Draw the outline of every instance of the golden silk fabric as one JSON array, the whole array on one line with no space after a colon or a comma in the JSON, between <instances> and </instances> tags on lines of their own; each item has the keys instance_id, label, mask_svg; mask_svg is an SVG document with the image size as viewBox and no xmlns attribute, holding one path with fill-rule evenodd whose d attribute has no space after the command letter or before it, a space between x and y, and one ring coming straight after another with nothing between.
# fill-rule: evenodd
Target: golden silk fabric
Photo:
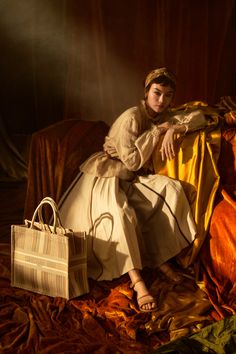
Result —
<instances>
[{"instance_id":1,"label":"golden silk fabric","mask_svg":"<svg viewBox=\"0 0 236 354\"><path fill-rule=\"evenodd\" d=\"M204 129L198 130L185 135L178 135L176 142L176 154L175 158L169 161L162 161L160 151L162 140L159 142L153 155L153 164L155 173L162 174L181 181L192 210L194 219L197 225L198 235L194 242L193 246L179 257L181 264L186 267L195 260L198 253L207 233L212 212L215 195L218 188L220 179L217 168L217 162L219 157L221 133L219 128L217 128L218 120L218 115L217 111L200 102L192 102L179 107L176 111L183 108L187 111L195 107L200 106L204 113L209 116L209 125Z\"/></svg>"}]
</instances>

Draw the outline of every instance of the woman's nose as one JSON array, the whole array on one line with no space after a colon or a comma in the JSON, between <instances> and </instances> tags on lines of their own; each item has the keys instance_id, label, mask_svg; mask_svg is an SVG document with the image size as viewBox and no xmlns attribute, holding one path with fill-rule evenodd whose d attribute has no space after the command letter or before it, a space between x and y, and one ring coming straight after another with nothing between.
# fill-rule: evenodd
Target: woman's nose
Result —
<instances>
[{"instance_id":1,"label":"woman's nose","mask_svg":"<svg viewBox=\"0 0 236 354\"><path fill-rule=\"evenodd\" d=\"M164 95L160 95L159 97L159 101L162 102L164 101Z\"/></svg>"}]
</instances>

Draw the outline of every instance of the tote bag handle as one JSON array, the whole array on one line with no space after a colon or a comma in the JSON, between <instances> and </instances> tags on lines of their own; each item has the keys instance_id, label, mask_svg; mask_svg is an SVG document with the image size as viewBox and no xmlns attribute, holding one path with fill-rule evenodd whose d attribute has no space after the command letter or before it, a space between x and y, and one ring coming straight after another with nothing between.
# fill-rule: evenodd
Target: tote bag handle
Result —
<instances>
[{"instance_id":1,"label":"tote bag handle","mask_svg":"<svg viewBox=\"0 0 236 354\"><path fill-rule=\"evenodd\" d=\"M52 198L48 197L45 197L39 204L35 210L33 215L30 228L33 228L37 215L38 215L39 222L44 225L46 225L43 219L42 214L42 209L45 204L49 204L51 206L53 213L53 226L52 224L53 233L57 234L56 233L56 228L57 226L62 229L63 233L65 234L66 232L61 222L59 213L58 208L55 202ZM50 230L50 227L47 228Z\"/></svg>"}]
</instances>

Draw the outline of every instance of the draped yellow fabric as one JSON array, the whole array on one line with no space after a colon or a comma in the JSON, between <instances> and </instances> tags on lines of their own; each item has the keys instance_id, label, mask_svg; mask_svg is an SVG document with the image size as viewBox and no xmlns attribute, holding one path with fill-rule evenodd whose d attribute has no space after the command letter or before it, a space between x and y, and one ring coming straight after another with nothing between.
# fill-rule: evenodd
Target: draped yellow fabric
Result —
<instances>
[{"instance_id":1,"label":"draped yellow fabric","mask_svg":"<svg viewBox=\"0 0 236 354\"><path fill-rule=\"evenodd\" d=\"M166 161L161 160L160 148L162 141L160 141L153 154L153 164L155 173L162 174L181 181L187 197L189 201L191 208L197 227L198 234L191 248L186 251L179 256L180 263L185 267L194 262L206 235L209 225L210 218L212 213L214 200L216 192L219 186L219 174L217 168L217 162L219 157L220 149L221 133L219 125L219 117L216 110L207 106L203 103L198 101L186 104L176 109L192 109L197 106L202 106L201 108L209 117L209 125L204 129L192 132L185 135L178 135L176 142L176 155L174 159Z\"/></svg>"}]
</instances>

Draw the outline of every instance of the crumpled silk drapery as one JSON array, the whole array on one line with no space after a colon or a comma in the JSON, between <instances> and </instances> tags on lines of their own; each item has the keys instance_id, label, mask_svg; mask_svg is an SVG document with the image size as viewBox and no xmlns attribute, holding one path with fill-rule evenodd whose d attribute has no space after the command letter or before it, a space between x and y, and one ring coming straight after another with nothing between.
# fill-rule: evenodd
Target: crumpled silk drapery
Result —
<instances>
[{"instance_id":1,"label":"crumpled silk drapery","mask_svg":"<svg viewBox=\"0 0 236 354\"><path fill-rule=\"evenodd\" d=\"M234 189L234 194L229 190L222 189L221 194L223 198L219 202L214 209L209 232L209 236L206 240L202 248L200 256L201 262L201 270L208 296L214 307L214 317L217 319L222 319L230 315L236 314L236 259L235 255L236 247L236 183Z\"/></svg>"},{"instance_id":2,"label":"crumpled silk drapery","mask_svg":"<svg viewBox=\"0 0 236 354\"><path fill-rule=\"evenodd\" d=\"M59 353L116 353L139 354L149 353L154 349L169 341L181 336L197 332L202 328L214 321L209 314L211 304L204 291L198 288L195 282L189 278L181 285L174 285L163 276L153 271L145 270L143 276L158 300L158 311L153 313L141 313L138 309L134 290L130 288L130 281L128 275L112 281L90 282L90 293L74 299L68 300L59 297L53 298L10 286L10 244L0 244L0 353L46 353L50 354Z\"/></svg>"},{"instance_id":3,"label":"crumpled silk drapery","mask_svg":"<svg viewBox=\"0 0 236 354\"><path fill-rule=\"evenodd\" d=\"M219 125L219 115L216 109L207 106L204 102L197 101L185 104L175 109L176 112L184 109L187 111L196 107L200 107L206 115L210 117L208 126L204 129L198 130L185 135L179 135L176 141L177 152L174 159L162 161L160 151L162 141L161 139L153 154L153 164L155 173L162 174L181 181L187 197L189 201L193 216L197 226L197 236L190 248L178 257L179 262L185 267L193 263L197 256L202 245L209 227L209 224L213 208L215 196L219 185L220 178L217 167L220 151L221 133Z\"/></svg>"},{"instance_id":4,"label":"crumpled silk drapery","mask_svg":"<svg viewBox=\"0 0 236 354\"><path fill-rule=\"evenodd\" d=\"M236 335L235 331L236 325L236 315L230 317L212 324L204 328L200 333L194 334L188 337L180 338L165 345L158 349L151 352L151 354L174 354L207 353L221 354L225 353L230 354L235 354L236 342Z\"/></svg>"},{"instance_id":5,"label":"crumpled silk drapery","mask_svg":"<svg viewBox=\"0 0 236 354\"><path fill-rule=\"evenodd\" d=\"M222 147L218 165L221 178L221 186L215 207L214 208L211 220L209 234L200 252L200 268L208 296L215 309L214 318L221 319L225 317L236 313L236 259L235 255L236 251L236 161L236 126L233 127L229 127L222 132Z\"/></svg>"}]
</instances>

